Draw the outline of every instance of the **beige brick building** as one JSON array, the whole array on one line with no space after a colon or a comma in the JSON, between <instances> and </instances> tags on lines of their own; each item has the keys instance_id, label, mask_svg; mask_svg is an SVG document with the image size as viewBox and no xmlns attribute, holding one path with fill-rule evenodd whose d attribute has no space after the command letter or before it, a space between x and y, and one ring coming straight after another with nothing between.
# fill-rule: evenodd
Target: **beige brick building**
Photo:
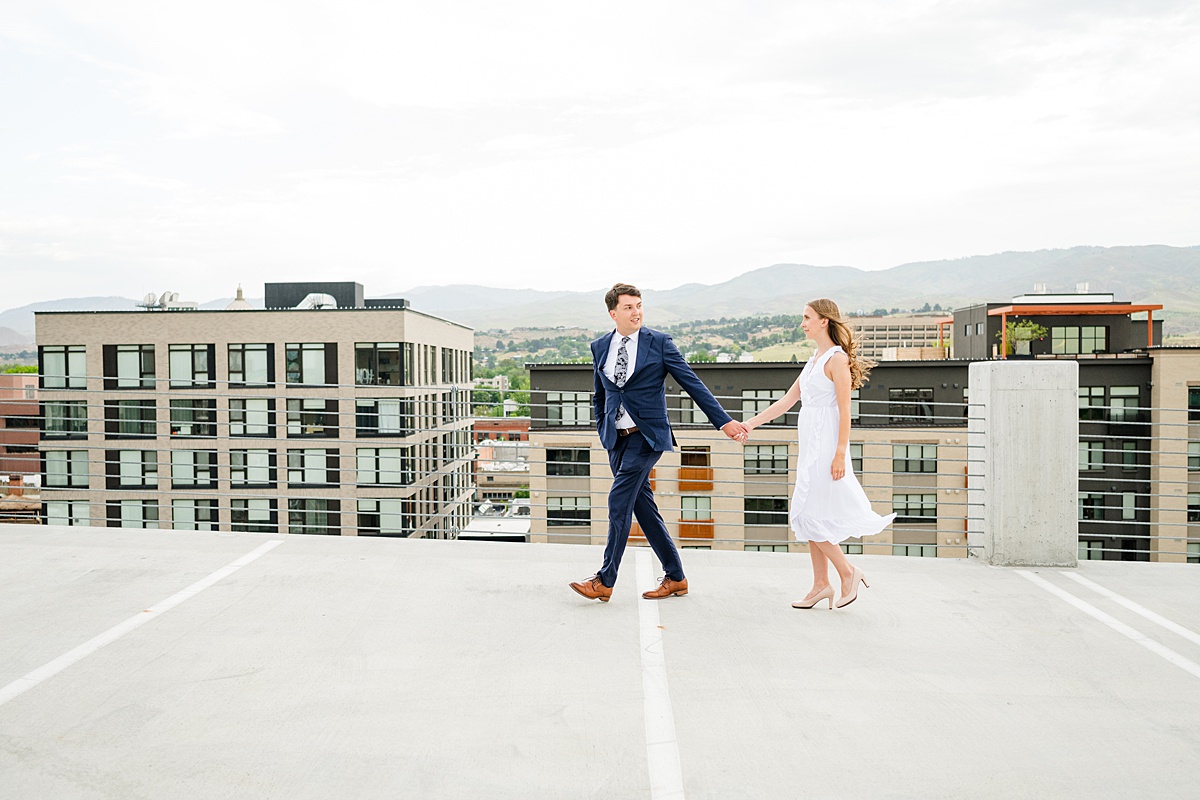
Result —
<instances>
[{"instance_id":1,"label":"beige brick building","mask_svg":"<svg viewBox=\"0 0 1200 800\"><path fill-rule=\"evenodd\" d=\"M472 329L410 309L405 301L364 301L358 284L268 284L267 305L292 305L298 291L337 291L339 308L238 309L221 311L40 312L35 320L41 374L43 513L52 524L323 534L452 537L465 526L471 509L469 388Z\"/></svg>"}]
</instances>

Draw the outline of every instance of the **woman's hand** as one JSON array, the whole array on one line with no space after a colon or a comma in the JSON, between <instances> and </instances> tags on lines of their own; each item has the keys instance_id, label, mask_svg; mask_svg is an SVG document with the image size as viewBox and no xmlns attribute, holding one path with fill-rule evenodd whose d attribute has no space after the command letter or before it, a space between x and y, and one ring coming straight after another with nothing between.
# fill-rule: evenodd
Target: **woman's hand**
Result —
<instances>
[{"instance_id":1,"label":"woman's hand","mask_svg":"<svg viewBox=\"0 0 1200 800\"><path fill-rule=\"evenodd\" d=\"M845 464L846 454L844 450L838 450L835 454L830 470L832 479L837 481L843 478L845 474Z\"/></svg>"}]
</instances>

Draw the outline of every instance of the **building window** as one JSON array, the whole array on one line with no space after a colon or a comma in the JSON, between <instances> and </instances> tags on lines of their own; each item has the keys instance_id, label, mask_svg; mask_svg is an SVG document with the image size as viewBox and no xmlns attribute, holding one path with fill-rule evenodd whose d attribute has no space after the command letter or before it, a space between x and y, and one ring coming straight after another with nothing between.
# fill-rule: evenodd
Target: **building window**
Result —
<instances>
[{"instance_id":1,"label":"building window","mask_svg":"<svg viewBox=\"0 0 1200 800\"><path fill-rule=\"evenodd\" d=\"M229 382L231 386L271 386L274 382L273 357L273 347L265 343L257 344L229 344L228 349L228 362Z\"/></svg>"},{"instance_id":2,"label":"building window","mask_svg":"<svg viewBox=\"0 0 1200 800\"><path fill-rule=\"evenodd\" d=\"M74 451L44 451L43 484L48 487L67 487L86 488L89 484L88 451L84 450Z\"/></svg>"},{"instance_id":3,"label":"building window","mask_svg":"<svg viewBox=\"0 0 1200 800\"><path fill-rule=\"evenodd\" d=\"M1109 388L1109 419L1114 422L1131 421L1138 421L1142 419L1140 408L1139 389L1135 387L1121 386L1114 386Z\"/></svg>"},{"instance_id":4,"label":"building window","mask_svg":"<svg viewBox=\"0 0 1200 800\"><path fill-rule=\"evenodd\" d=\"M684 446L680 448L680 463L682 468L706 468L710 467L710 447Z\"/></svg>"},{"instance_id":5,"label":"building window","mask_svg":"<svg viewBox=\"0 0 1200 800\"><path fill-rule=\"evenodd\" d=\"M269 449L249 450L239 449L230 451L231 485L235 487L256 486L272 486L275 482L275 452Z\"/></svg>"},{"instance_id":6,"label":"building window","mask_svg":"<svg viewBox=\"0 0 1200 800\"><path fill-rule=\"evenodd\" d=\"M1100 326L1052 326L1050 332L1052 353L1057 354L1074 355L1107 352L1107 328Z\"/></svg>"},{"instance_id":7,"label":"building window","mask_svg":"<svg viewBox=\"0 0 1200 800\"><path fill-rule=\"evenodd\" d=\"M84 501L71 500L69 501L49 501L43 504L43 513L46 525L71 526L90 526L90 504Z\"/></svg>"},{"instance_id":8,"label":"building window","mask_svg":"<svg viewBox=\"0 0 1200 800\"><path fill-rule=\"evenodd\" d=\"M286 380L287 384L312 385L335 385L337 381L336 358L336 344L314 343L288 343L286 347Z\"/></svg>"},{"instance_id":9,"label":"building window","mask_svg":"<svg viewBox=\"0 0 1200 800\"><path fill-rule=\"evenodd\" d=\"M1200 386L1188 386L1188 417L1189 421L1200 421Z\"/></svg>"},{"instance_id":10,"label":"building window","mask_svg":"<svg viewBox=\"0 0 1200 800\"><path fill-rule=\"evenodd\" d=\"M1078 560L1103 560L1103 555L1104 545L1103 540L1085 539L1080 539L1078 547Z\"/></svg>"},{"instance_id":11,"label":"building window","mask_svg":"<svg viewBox=\"0 0 1200 800\"><path fill-rule=\"evenodd\" d=\"M216 401L199 399L170 400L171 435L179 437L216 437Z\"/></svg>"},{"instance_id":12,"label":"building window","mask_svg":"<svg viewBox=\"0 0 1200 800\"><path fill-rule=\"evenodd\" d=\"M863 544L843 543L840 546L844 553L850 555L861 555L863 552Z\"/></svg>"},{"instance_id":13,"label":"building window","mask_svg":"<svg viewBox=\"0 0 1200 800\"><path fill-rule=\"evenodd\" d=\"M788 472L789 462L788 445L782 444L778 445L744 445L744 473L748 475L761 474L776 474L783 475Z\"/></svg>"},{"instance_id":14,"label":"building window","mask_svg":"<svg viewBox=\"0 0 1200 800\"><path fill-rule=\"evenodd\" d=\"M1079 441L1079 471L1095 471L1104 469L1103 446L1103 441Z\"/></svg>"},{"instance_id":15,"label":"building window","mask_svg":"<svg viewBox=\"0 0 1200 800\"><path fill-rule=\"evenodd\" d=\"M863 447L862 443L849 443L849 454L851 461L851 468L856 475L862 475L863 461Z\"/></svg>"},{"instance_id":16,"label":"building window","mask_svg":"<svg viewBox=\"0 0 1200 800\"><path fill-rule=\"evenodd\" d=\"M979 336L984 335L985 327L985 323L981 322L977 322L975 328L975 334Z\"/></svg>"},{"instance_id":17,"label":"building window","mask_svg":"<svg viewBox=\"0 0 1200 800\"><path fill-rule=\"evenodd\" d=\"M39 348L39 366L40 386L44 389L86 389L86 351L84 345L47 345Z\"/></svg>"},{"instance_id":18,"label":"building window","mask_svg":"<svg viewBox=\"0 0 1200 800\"><path fill-rule=\"evenodd\" d=\"M553 527L589 525L591 517L590 497L547 497L547 527Z\"/></svg>"},{"instance_id":19,"label":"building window","mask_svg":"<svg viewBox=\"0 0 1200 800\"><path fill-rule=\"evenodd\" d=\"M335 485L339 483L338 468L338 451L321 449L295 449L287 451L287 482L293 485Z\"/></svg>"},{"instance_id":20,"label":"building window","mask_svg":"<svg viewBox=\"0 0 1200 800\"><path fill-rule=\"evenodd\" d=\"M702 496L683 496L681 500L681 520L686 521L702 521L711 522L713 518L711 508L711 498Z\"/></svg>"},{"instance_id":21,"label":"building window","mask_svg":"<svg viewBox=\"0 0 1200 800\"><path fill-rule=\"evenodd\" d=\"M745 544L742 549L746 552L788 552L788 545L784 544Z\"/></svg>"},{"instance_id":22,"label":"building window","mask_svg":"<svg viewBox=\"0 0 1200 800\"><path fill-rule=\"evenodd\" d=\"M919 523L928 524L936 521L936 493L926 493L916 494L893 494L892 510L897 514L896 523Z\"/></svg>"},{"instance_id":23,"label":"building window","mask_svg":"<svg viewBox=\"0 0 1200 800\"><path fill-rule=\"evenodd\" d=\"M102 351L104 366L105 389L151 388L155 388L156 369L155 364L155 350L153 345L104 345Z\"/></svg>"},{"instance_id":24,"label":"building window","mask_svg":"<svg viewBox=\"0 0 1200 800\"><path fill-rule=\"evenodd\" d=\"M153 500L121 500L115 505L109 505L110 513L115 514L109 518L109 526L114 527L143 529L157 529L159 525L159 507Z\"/></svg>"},{"instance_id":25,"label":"building window","mask_svg":"<svg viewBox=\"0 0 1200 800\"><path fill-rule=\"evenodd\" d=\"M9 429L27 429L34 430L39 428L40 420L39 416L30 416L12 415L5 418L0 415L0 423L3 423L3 427Z\"/></svg>"},{"instance_id":26,"label":"building window","mask_svg":"<svg viewBox=\"0 0 1200 800\"><path fill-rule=\"evenodd\" d=\"M289 437L322 436L332 438L338 436L338 401L315 398L287 399L287 428Z\"/></svg>"},{"instance_id":27,"label":"building window","mask_svg":"<svg viewBox=\"0 0 1200 800\"><path fill-rule=\"evenodd\" d=\"M371 535L395 537L405 537L412 532L411 515L405 508L406 504L411 507L412 501L396 499L361 499L357 501L358 519L358 535Z\"/></svg>"},{"instance_id":28,"label":"building window","mask_svg":"<svg viewBox=\"0 0 1200 800\"><path fill-rule=\"evenodd\" d=\"M133 437L152 437L156 435L156 410L153 399L134 399L132 400L110 400L105 402L105 435L112 438Z\"/></svg>"},{"instance_id":29,"label":"building window","mask_svg":"<svg viewBox=\"0 0 1200 800\"><path fill-rule=\"evenodd\" d=\"M401 353L401 345L397 342L389 343L355 343L355 380L357 385L366 385L399 386L403 384Z\"/></svg>"},{"instance_id":30,"label":"building window","mask_svg":"<svg viewBox=\"0 0 1200 800\"><path fill-rule=\"evenodd\" d=\"M337 509L339 501L320 498L297 498L288 500L288 533L299 534L339 535Z\"/></svg>"},{"instance_id":31,"label":"building window","mask_svg":"<svg viewBox=\"0 0 1200 800\"><path fill-rule=\"evenodd\" d=\"M1188 442L1188 458L1187 463L1189 472L1196 472L1200 471L1200 441Z\"/></svg>"},{"instance_id":32,"label":"building window","mask_svg":"<svg viewBox=\"0 0 1200 800\"><path fill-rule=\"evenodd\" d=\"M965 337L971 336L972 332L972 323L965 323L963 327L963 332Z\"/></svg>"},{"instance_id":33,"label":"building window","mask_svg":"<svg viewBox=\"0 0 1200 800\"><path fill-rule=\"evenodd\" d=\"M357 435L361 437L378 436L402 437L410 434L413 418L413 401L409 399L388 398L390 399L360 399L356 401L356 415Z\"/></svg>"},{"instance_id":34,"label":"building window","mask_svg":"<svg viewBox=\"0 0 1200 800\"><path fill-rule=\"evenodd\" d=\"M784 392L775 390L760 389L756 390L742 390L741 397L742 420L746 421L766 409L773 403L783 397ZM784 419L784 415L780 415L779 421ZM769 424L785 424L782 422L777 423L773 422Z\"/></svg>"},{"instance_id":35,"label":"building window","mask_svg":"<svg viewBox=\"0 0 1200 800\"><path fill-rule=\"evenodd\" d=\"M1137 516L1137 496L1135 492L1123 492L1121 495L1122 502L1121 511L1121 520L1136 520Z\"/></svg>"},{"instance_id":36,"label":"building window","mask_svg":"<svg viewBox=\"0 0 1200 800\"><path fill-rule=\"evenodd\" d=\"M109 489L126 488L157 488L158 474L157 451L131 450L107 451L108 479L107 484Z\"/></svg>"},{"instance_id":37,"label":"building window","mask_svg":"<svg viewBox=\"0 0 1200 800\"><path fill-rule=\"evenodd\" d=\"M411 484L413 476L413 466L410 450L406 448L357 448L357 484L362 485L390 485L405 486Z\"/></svg>"},{"instance_id":38,"label":"building window","mask_svg":"<svg viewBox=\"0 0 1200 800\"><path fill-rule=\"evenodd\" d=\"M215 384L213 372L215 345L209 344L169 345L170 388L213 388Z\"/></svg>"},{"instance_id":39,"label":"building window","mask_svg":"<svg viewBox=\"0 0 1200 800\"><path fill-rule=\"evenodd\" d=\"M936 545L918 544L902 544L900 545L893 545L892 552L893 556L920 557L931 557L936 558L937 554L936 549Z\"/></svg>"},{"instance_id":40,"label":"building window","mask_svg":"<svg viewBox=\"0 0 1200 800\"><path fill-rule=\"evenodd\" d=\"M173 488L215 488L217 484L216 452L208 450L171 450L171 476Z\"/></svg>"},{"instance_id":41,"label":"building window","mask_svg":"<svg viewBox=\"0 0 1200 800\"><path fill-rule=\"evenodd\" d=\"M766 526L784 526L788 524L788 499L784 497L746 497L744 501L744 525L749 526L753 525Z\"/></svg>"},{"instance_id":42,"label":"building window","mask_svg":"<svg viewBox=\"0 0 1200 800\"><path fill-rule=\"evenodd\" d=\"M1187 497L1187 520L1189 523L1196 522L1200 522L1200 493L1189 493Z\"/></svg>"},{"instance_id":43,"label":"building window","mask_svg":"<svg viewBox=\"0 0 1200 800\"><path fill-rule=\"evenodd\" d=\"M1100 386L1084 387L1080 386L1078 390L1079 419L1085 421L1099 421L1104 419L1105 413L1104 405L1105 401L1104 394L1104 387Z\"/></svg>"},{"instance_id":44,"label":"building window","mask_svg":"<svg viewBox=\"0 0 1200 800\"><path fill-rule=\"evenodd\" d=\"M235 532L270 533L276 533L278 529L276 505L276 500L269 498L234 498L231 502L231 530Z\"/></svg>"},{"instance_id":45,"label":"building window","mask_svg":"<svg viewBox=\"0 0 1200 800\"><path fill-rule=\"evenodd\" d=\"M592 409L591 394L587 392L548 392L546 396L547 410L547 418L546 422L548 426L577 426L592 424Z\"/></svg>"},{"instance_id":46,"label":"building window","mask_svg":"<svg viewBox=\"0 0 1200 800\"><path fill-rule=\"evenodd\" d=\"M931 444L902 444L893 446L893 471L900 473L937 473L937 445Z\"/></svg>"},{"instance_id":47,"label":"building window","mask_svg":"<svg viewBox=\"0 0 1200 800\"><path fill-rule=\"evenodd\" d=\"M87 434L87 416L86 401L47 401L42 404L43 412L43 435L48 438L85 438Z\"/></svg>"},{"instance_id":48,"label":"building window","mask_svg":"<svg viewBox=\"0 0 1200 800\"><path fill-rule=\"evenodd\" d=\"M590 451L586 449L572 449L550 448L546 451L546 472L548 476L590 476Z\"/></svg>"},{"instance_id":49,"label":"building window","mask_svg":"<svg viewBox=\"0 0 1200 800\"><path fill-rule=\"evenodd\" d=\"M851 389L850 396L850 414L852 423L859 422L861 414L861 406L860 389Z\"/></svg>"},{"instance_id":50,"label":"building window","mask_svg":"<svg viewBox=\"0 0 1200 800\"><path fill-rule=\"evenodd\" d=\"M272 420L275 400L267 398L254 398L238 399L229 399L229 411L230 415L229 432L230 437L273 437Z\"/></svg>"},{"instance_id":51,"label":"building window","mask_svg":"<svg viewBox=\"0 0 1200 800\"><path fill-rule=\"evenodd\" d=\"M694 400L690 397L686 396L681 396L679 400L678 417L678 423L683 425L692 424L703 424L705 420L703 413L696 405Z\"/></svg>"},{"instance_id":52,"label":"building window","mask_svg":"<svg viewBox=\"0 0 1200 800\"><path fill-rule=\"evenodd\" d=\"M892 424L908 423L913 424L933 424L934 413L932 406L934 394L932 388L897 388L889 390L889 417Z\"/></svg>"},{"instance_id":53,"label":"building window","mask_svg":"<svg viewBox=\"0 0 1200 800\"><path fill-rule=\"evenodd\" d=\"M177 530L206 531L213 531L218 530L218 513L216 500L206 499L174 499L172 503L172 529Z\"/></svg>"},{"instance_id":54,"label":"building window","mask_svg":"<svg viewBox=\"0 0 1200 800\"><path fill-rule=\"evenodd\" d=\"M1126 471L1136 470L1138 466L1138 442L1127 440L1121 442L1121 447L1122 469Z\"/></svg>"},{"instance_id":55,"label":"building window","mask_svg":"<svg viewBox=\"0 0 1200 800\"><path fill-rule=\"evenodd\" d=\"M1104 495L1096 493L1084 493L1079 495L1078 503L1079 505L1079 519L1083 521L1103 520Z\"/></svg>"},{"instance_id":56,"label":"building window","mask_svg":"<svg viewBox=\"0 0 1200 800\"><path fill-rule=\"evenodd\" d=\"M1196 564L1200 564L1200 542L1189 542L1187 545L1187 563Z\"/></svg>"}]
</instances>

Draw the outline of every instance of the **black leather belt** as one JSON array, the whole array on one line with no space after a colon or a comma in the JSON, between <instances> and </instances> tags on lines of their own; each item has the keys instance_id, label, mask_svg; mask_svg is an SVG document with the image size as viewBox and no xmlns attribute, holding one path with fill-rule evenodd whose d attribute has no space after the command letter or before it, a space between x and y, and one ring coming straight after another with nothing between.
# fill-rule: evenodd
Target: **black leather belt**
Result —
<instances>
[{"instance_id":1,"label":"black leather belt","mask_svg":"<svg viewBox=\"0 0 1200 800\"><path fill-rule=\"evenodd\" d=\"M638 427L634 426L625 429L617 428L617 434L620 438L635 433L639 431Z\"/></svg>"}]
</instances>

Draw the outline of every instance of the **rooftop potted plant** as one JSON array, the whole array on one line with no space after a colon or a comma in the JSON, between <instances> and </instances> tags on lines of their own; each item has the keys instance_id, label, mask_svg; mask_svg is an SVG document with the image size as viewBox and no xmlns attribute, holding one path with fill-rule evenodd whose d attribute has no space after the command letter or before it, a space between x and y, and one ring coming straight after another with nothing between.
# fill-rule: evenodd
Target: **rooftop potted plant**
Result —
<instances>
[{"instance_id":1,"label":"rooftop potted plant","mask_svg":"<svg viewBox=\"0 0 1200 800\"><path fill-rule=\"evenodd\" d=\"M1017 321L1009 321L1006 325L1007 337L1004 330L996 334L997 338L1002 340L1007 339L1007 349L1005 355L1029 356L1031 352L1031 341L1044 339L1048 332L1047 328L1031 320L1026 319Z\"/></svg>"}]
</instances>

